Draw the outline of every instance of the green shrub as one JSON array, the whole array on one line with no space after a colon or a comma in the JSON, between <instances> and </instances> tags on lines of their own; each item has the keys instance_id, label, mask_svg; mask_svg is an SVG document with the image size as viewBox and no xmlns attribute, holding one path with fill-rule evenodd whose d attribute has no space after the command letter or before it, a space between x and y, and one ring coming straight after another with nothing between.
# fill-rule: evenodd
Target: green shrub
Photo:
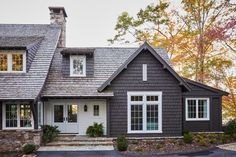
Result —
<instances>
[{"instance_id":1,"label":"green shrub","mask_svg":"<svg viewBox=\"0 0 236 157\"><path fill-rule=\"evenodd\" d=\"M128 142L125 136L119 136L117 139L116 143L117 147L118 150L121 151L126 151L128 147Z\"/></svg>"},{"instance_id":2,"label":"green shrub","mask_svg":"<svg viewBox=\"0 0 236 157\"><path fill-rule=\"evenodd\" d=\"M225 129L224 131L225 133L226 134L232 135L236 133L236 119L230 121L226 124Z\"/></svg>"},{"instance_id":3,"label":"green shrub","mask_svg":"<svg viewBox=\"0 0 236 157\"><path fill-rule=\"evenodd\" d=\"M102 123L98 124L99 123L94 123L94 125L93 126L89 126L86 131L86 134L91 137L99 137L103 136L103 127Z\"/></svg>"},{"instance_id":4,"label":"green shrub","mask_svg":"<svg viewBox=\"0 0 236 157\"><path fill-rule=\"evenodd\" d=\"M42 125L41 127L43 131L42 141L44 145L45 144L52 141L57 137L60 132L57 128L58 128L58 126Z\"/></svg>"},{"instance_id":5,"label":"green shrub","mask_svg":"<svg viewBox=\"0 0 236 157\"><path fill-rule=\"evenodd\" d=\"M35 145L31 144L26 144L23 148L23 153L25 154L29 154L33 153L36 149Z\"/></svg>"},{"instance_id":6,"label":"green shrub","mask_svg":"<svg viewBox=\"0 0 236 157\"><path fill-rule=\"evenodd\" d=\"M193 140L193 136L191 132L187 133L185 133L183 139L184 142L187 143L192 143Z\"/></svg>"}]
</instances>

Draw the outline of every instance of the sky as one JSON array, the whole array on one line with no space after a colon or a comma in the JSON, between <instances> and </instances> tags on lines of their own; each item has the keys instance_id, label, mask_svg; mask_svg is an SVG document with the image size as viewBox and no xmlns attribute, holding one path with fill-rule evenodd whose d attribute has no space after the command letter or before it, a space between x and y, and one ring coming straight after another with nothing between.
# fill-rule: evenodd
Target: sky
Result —
<instances>
[{"instance_id":1,"label":"sky","mask_svg":"<svg viewBox=\"0 0 236 157\"><path fill-rule=\"evenodd\" d=\"M0 23L15 24L50 24L50 19L48 7L51 6L64 6L68 16L67 21L66 43L68 47L73 47L77 46L82 47L96 47L109 46L107 39L112 38L115 34L114 28L118 17L124 10L130 13L128 14L134 15L142 8L146 6L151 3L156 3L158 0L0 0ZM114 46L124 46L122 45L116 45ZM129 45L132 46L137 46L135 45Z\"/></svg>"}]
</instances>

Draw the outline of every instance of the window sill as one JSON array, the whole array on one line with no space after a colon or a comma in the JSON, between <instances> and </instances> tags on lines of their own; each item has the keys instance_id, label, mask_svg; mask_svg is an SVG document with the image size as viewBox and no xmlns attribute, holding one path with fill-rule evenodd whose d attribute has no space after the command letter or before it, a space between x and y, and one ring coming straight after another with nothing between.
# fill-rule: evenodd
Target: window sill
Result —
<instances>
[{"instance_id":1,"label":"window sill","mask_svg":"<svg viewBox=\"0 0 236 157\"><path fill-rule=\"evenodd\" d=\"M21 128L3 128L3 130L33 130L35 128L31 127L29 128L23 127Z\"/></svg>"},{"instance_id":2,"label":"window sill","mask_svg":"<svg viewBox=\"0 0 236 157\"><path fill-rule=\"evenodd\" d=\"M86 75L70 75L70 77L86 77Z\"/></svg>"},{"instance_id":3,"label":"window sill","mask_svg":"<svg viewBox=\"0 0 236 157\"><path fill-rule=\"evenodd\" d=\"M210 121L210 119L206 118L202 119L186 119L186 121Z\"/></svg>"},{"instance_id":4,"label":"window sill","mask_svg":"<svg viewBox=\"0 0 236 157\"><path fill-rule=\"evenodd\" d=\"M161 131L129 131L126 133L130 134L134 134L132 133L137 134L135 133L139 134L140 132L140 134L145 133L143 134L154 133L164 133Z\"/></svg>"}]
</instances>

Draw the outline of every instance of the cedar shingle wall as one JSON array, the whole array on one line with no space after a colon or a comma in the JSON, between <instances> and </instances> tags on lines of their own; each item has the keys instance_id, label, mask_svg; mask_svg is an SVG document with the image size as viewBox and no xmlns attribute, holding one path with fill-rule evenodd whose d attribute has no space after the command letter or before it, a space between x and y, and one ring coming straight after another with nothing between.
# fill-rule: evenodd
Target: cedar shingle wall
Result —
<instances>
[{"instance_id":1,"label":"cedar shingle wall","mask_svg":"<svg viewBox=\"0 0 236 157\"><path fill-rule=\"evenodd\" d=\"M162 126L163 134L131 134L128 136L177 136L181 135L182 131L182 104L181 100L182 96L181 87L180 89L179 83L168 71L163 69L162 65L153 57L151 53L143 51L129 64L127 69L122 71L112 82L110 87L113 91L115 96L110 99L110 136L117 136L121 134L127 134L127 91L162 91L162 108L163 112L162 117ZM147 64L147 72L148 70L147 78L147 82L142 82L142 64Z\"/></svg>"}]
</instances>

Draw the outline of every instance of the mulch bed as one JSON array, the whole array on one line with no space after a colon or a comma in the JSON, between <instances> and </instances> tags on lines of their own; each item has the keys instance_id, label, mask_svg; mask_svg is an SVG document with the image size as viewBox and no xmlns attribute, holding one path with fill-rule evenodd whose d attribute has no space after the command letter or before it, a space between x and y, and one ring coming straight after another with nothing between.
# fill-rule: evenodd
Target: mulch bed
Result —
<instances>
[{"instance_id":1,"label":"mulch bed","mask_svg":"<svg viewBox=\"0 0 236 157\"><path fill-rule=\"evenodd\" d=\"M132 139L134 140L128 140L128 147L127 151L121 153L128 154L167 154L184 153L195 152L199 151L212 149L218 145L227 143L236 142L236 137L233 138L227 135L216 133L217 134L207 133L201 133L199 134L194 134L192 143L190 144L185 143L183 139L165 139L149 140L151 139L143 140L138 140Z\"/></svg>"},{"instance_id":2,"label":"mulch bed","mask_svg":"<svg viewBox=\"0 0 236 157\"><path fill-rule=\"evenodd\" d=\"M185 144L182 139L170 139L172 140L154 141L156 140L138 141L129 141L129 146L127 151L123 153L127 153L148 154L167 154L180 153L184 153L203 150L213 148L217 145L215 144L210 144L206 146L201 146L196 142L191 143L193 144Z\"/></svg>"}]
</instances>

